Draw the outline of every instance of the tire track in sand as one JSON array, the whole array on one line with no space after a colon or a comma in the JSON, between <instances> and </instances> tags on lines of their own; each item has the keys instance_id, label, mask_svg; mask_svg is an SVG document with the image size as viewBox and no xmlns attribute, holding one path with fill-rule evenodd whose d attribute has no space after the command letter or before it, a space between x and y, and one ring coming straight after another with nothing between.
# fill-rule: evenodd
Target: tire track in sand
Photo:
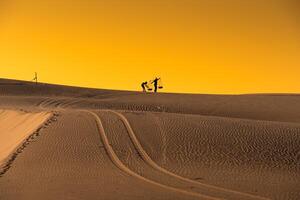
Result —
<instances>
[{"instance_id":1,"label":"tire track in sand","mask_svg":"<svg viewBox=\"0 0 300 200\"><path fill-rule=\"evenodd\" d=\"M147 153L143 148L141 144L137 138L129 122L125 116L119 112L112 110L108 110L108 111L117 115L122 121L126 128L130 138L136 149L142 157L145 162L153 168L165 174L181 180L198 186L199 188L212 190L219 193L221 192L223 193L232 195L233 194L240 197L235 197L235 199L245 198L249 199L264 200L269 200L271 199L267 198L250 194L233 190L220 187L207 184L192 180L187 178L171 172L161 167L153 161Z\"/></svg>"},{"instance_id":2,"label":"tire track in sand","mask_svg":"<svg viewBox=\"0 0 300 200\"><path fill-rule=\"evenodd\" d=\"M201 199L216 200L222 200L219 198L217 198L206 195L201 194L184 190L166 185L146 178L134 172L124 165L120 159L118 157L109 142L108 137L107 137L101 120L99 116L95 113L91 111L87 110L82 110L85 112L91 114L95 118L99 132L101 138L106 151L109 156L111 160L119 169L128 174L134 177L146 182L171 191L191 196L196 197Z\"/></svg>"}]
</instances>

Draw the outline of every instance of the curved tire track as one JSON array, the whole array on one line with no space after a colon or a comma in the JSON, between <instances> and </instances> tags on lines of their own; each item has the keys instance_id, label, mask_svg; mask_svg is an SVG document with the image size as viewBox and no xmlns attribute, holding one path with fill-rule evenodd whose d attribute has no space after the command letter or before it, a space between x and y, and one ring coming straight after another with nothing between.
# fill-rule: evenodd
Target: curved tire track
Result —
<instances>
[{"instance_id":1,"label":"curved tire track","mask_svg":"<svg viewBox=\"0 0 300 200\"><path fill-rule=\"evenodd\" d=\"M143 148L141 144L137 138L129 122L126 117L122 114L116 111L111 110L107 110L110 112L116 114L120 118L127 129L130 138L136 149L142 157L145 162L153 168L163 173L181 180L186 182L191 183L203 188L204 189L212 189L216 191L216 192L219 191L236 195L241 196L239 197L243 198L247 197L249 199L265 200L270 200L270 199L263 197L258 196L242 192L232 190L220 187L207 184L192 180L187 178L171 172L161 167L153 161L147 153Z\"/></svg>"},{"instance_id":2,"label":"curved tire track","mask_svg":"<svg viewBox=\"0 0 300 200\"><path fill-rule=\"evenodd\" d=\"M181 193L187 195L196 197L201 199L216 200L220 200L220 198L217 198L206 195L201 194L187 191L185 190L169 186L146 178L134 172L124 165L118 157L110 144L107 137L101 120L99 116L93 112L86 110L82 110L85 112L91 114L95 118L99 132L100 135L105 148L111 160L119 169L128 174L141 180L154 185L170 190L174 192Z\"/></svg>"}]
</instances>

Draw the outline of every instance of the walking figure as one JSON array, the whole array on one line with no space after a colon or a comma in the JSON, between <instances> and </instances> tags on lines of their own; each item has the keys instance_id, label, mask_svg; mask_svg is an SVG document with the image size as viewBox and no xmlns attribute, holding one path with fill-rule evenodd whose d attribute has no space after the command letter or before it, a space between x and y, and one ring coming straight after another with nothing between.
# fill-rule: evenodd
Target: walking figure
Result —
<instances>
[{"instance_id":1,"label":"walking figure","mask_svg":"<svg viewBox=\"0 0 300 200\"><path fill-rule=\"evenodd\" d=\"M156 94L158 87L158 81L161 79L156 77L152 82L154 85L154 91Z\"/></svg>"},{"instance_id":2,"label":"walking figure","mask_svg":"<svg viewBox=\"0 0 300 200\"><path fill-rule=\"evenodd\" d=\"M141 86L143 90L143 92L146 92L146 88L148 88L148 84L147 86L148 82L146 81L144 82L142 82Z\"/></svg>"}]
</instances>

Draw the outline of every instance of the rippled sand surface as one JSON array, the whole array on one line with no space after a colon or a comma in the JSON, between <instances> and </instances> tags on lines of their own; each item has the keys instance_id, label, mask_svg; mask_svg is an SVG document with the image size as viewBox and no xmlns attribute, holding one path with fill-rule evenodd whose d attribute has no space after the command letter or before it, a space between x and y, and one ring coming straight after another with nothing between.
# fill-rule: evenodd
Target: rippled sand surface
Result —
<instances>
[{"instance_id":1,"label":"rippled sand surface","mask_svg":"<svg viewBox=\"0 0 300 200\"><path fill-rule=\"evenodd\" d=\"M0 79L0 153L2 162L0 162L0 200L31 199L146 199L235 199L300 199L300 96L284 94L236 95L196 95L174 94L148 94L136 92L101 90L42 84L37 85L27 82Z\"/></svg>"}]
</instances>

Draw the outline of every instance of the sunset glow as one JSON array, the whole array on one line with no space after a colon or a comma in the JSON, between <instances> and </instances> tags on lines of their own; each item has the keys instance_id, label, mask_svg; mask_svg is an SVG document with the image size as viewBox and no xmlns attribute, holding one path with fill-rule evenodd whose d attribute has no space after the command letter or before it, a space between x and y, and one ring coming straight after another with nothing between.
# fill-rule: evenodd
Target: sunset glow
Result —
<instances>
[{"instance_id":1,"label":"sunset glow","mask_svg":"<svg viewBox=\"0 0 300 200\"><path fill-rule=\"evenodd\" d=\"M97 88L131 90L140 90L140 83L156 76L162 77L165 88L162 92L191 93L277 93L300 92L300 16L299 12L300 6L297 0L270 0L266 1L256 0L167 0L51 0L1 0L0 5L0 77L5 78L28 80L32 79L36 70L39 74L40 81L53 83Z\"/></svg>"}]
</instances>

